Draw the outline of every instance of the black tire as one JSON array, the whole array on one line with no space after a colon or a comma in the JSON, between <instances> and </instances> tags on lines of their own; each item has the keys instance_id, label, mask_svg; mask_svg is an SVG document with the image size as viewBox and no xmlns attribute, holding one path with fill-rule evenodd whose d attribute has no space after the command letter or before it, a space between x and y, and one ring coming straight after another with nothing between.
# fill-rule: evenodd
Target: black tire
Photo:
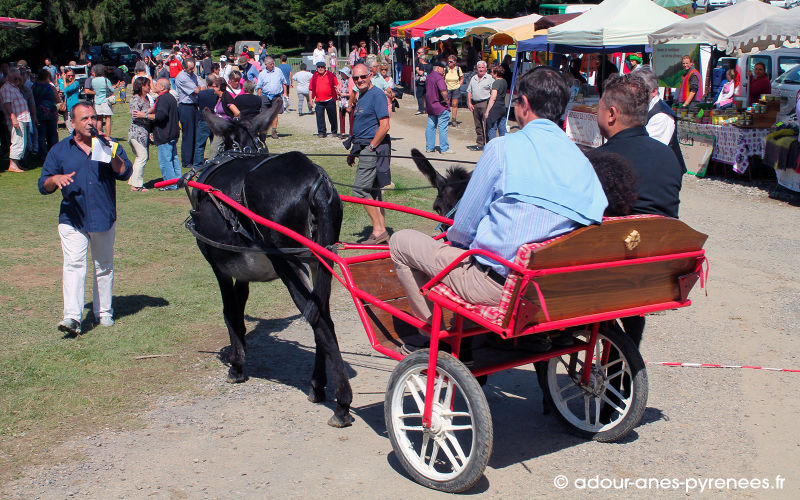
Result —
<instances>
[{"instance_id":1,"label":"black tire","mask_svg":"<svg viewBox=\"0 0 800 500\"><path fill-rule=\"evenodd\" d=\"M439 395L434 403L431 429L423 429L422 424L429 352L426 348L404 358L393 371L387 388L384 409L386 427L395 453L402 466L413 480L426 487L452 493L464 491L473 486L481 477L491 454L493 439L493 431L489 407L482 389L470 371L459 361L449 354L440 352L438 356L435 387L442 388L441 383L445 382L451 391L451 403L445 404L448 390L439 390Z\"/></svg>"},{"instance_id":2,"label":"black tire","mask_svg":"<svg viewBox=\"0 0 800 500\"><path fill-rule=\"evenodd\" d=\"M620 440L639 424L646 408L648 393L648 384L645 364L633 341L613 322L610 327L600 329L593 355L598 361L604 352L608 355L607 362L601 366L596 360L592 365L592 374L587 388L580 384L584 363L580 360L587 355L583 352L552 358L547 362L547 375L545 379L545 392L551 397L559 419L575 434L581 437L601 442L611 442ZM589 334L585 332L583 340L588 341Z\"/></svg>"}]
</instances>

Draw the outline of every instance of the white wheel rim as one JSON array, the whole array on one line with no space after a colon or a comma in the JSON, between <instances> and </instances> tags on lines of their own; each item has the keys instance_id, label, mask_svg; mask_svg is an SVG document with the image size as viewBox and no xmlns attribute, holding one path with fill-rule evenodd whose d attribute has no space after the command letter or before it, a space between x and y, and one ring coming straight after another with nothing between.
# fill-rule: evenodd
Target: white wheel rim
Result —
<instances>
[{"instance_id":1,"label":"white wheel rim","mask_svg":"<svg viewBox=\"0 0 800 500\"><path fill-rule=\"evenodd\" d=\"M465 470L473 455L475 443L475 433L472 409L462 389L448 373L438 367L434 387L434 401L431 419L431 428L427 429L422 426L427 378L427 366L419 365L409 367L399 378L391 396L391 412L392 428L396 442L401 452L414 469L426 478L436 481L447 481L455 478Z\"/></svg>"},{"instance_id":2,"label":"white wheel rim","mask_svg":"<svg viewBox=\"0 0 800 500\"><path fill-rule=\"evenodd\" d=\"M595 361L591 367L592 372L588 386L581 385L581 378L585 364L580 356L586 356L584 352L563 355L550 360L547 373L550 390L554 404L565 419L576 428L593 433L609 430L617 425L623 420L630 410L633 399L632 383L633 377L627 359L623 358L619 349L599 333L592 355ZM612 353L617 353L617 359L600 365L603 353L604 341ZM601 409L605 405L610 405L614 410L608 422L602 422L600 417ZM613 386L623 384L621 391ZM570 369L570 362L574 363L574 368Z\"/></svg>"}]
</instances>

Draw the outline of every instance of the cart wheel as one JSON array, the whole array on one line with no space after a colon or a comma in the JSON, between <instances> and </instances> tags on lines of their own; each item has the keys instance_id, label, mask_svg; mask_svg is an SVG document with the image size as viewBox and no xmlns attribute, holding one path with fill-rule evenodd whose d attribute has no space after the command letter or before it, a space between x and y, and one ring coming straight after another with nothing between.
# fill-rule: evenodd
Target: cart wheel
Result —
<instances>
[{"instance_id":1,"label":"cart wheel","mask_svg":"<svg viewBox=\"0 0 800 500\"><path fill-rule=\"evenodd\" d=\"M430 429L422 426L425 399L429 350L420 350L404 358L392 373L386 393L384 408L386 426L394 450L407 473L417 482L427 487L448 492L461 492L471 487L482 475L491 454L493 435L490 413L484 393L470 371L459 361L448 353L439 353L438 358Z\"/></svg>"},{"instance_id":2,"label":"cart wheel","mask_svg":"<svg viewBox=\"0 0 800 500\"><path fill-rule=\"evenodd\" d=\"M549 359L547 366L546 389L549 393L560 418L573 432L582 437L602 442L611 442L623 438L640 422L646 406L648 391L647 375L643 359L632 340L614 323L611 327L599 330L596 344L592 354L594 356L588 385L582 385L581 378L585 365L586 352L572 353ZM582 340L589 341L588 331Z\"/></svg>"}]
</instances>

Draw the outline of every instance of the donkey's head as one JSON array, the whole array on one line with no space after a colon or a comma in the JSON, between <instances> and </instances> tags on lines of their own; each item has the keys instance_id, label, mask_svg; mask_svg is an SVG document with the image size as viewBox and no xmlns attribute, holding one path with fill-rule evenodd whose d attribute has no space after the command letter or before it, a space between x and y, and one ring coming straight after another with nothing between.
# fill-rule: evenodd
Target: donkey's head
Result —
<instances>
[{"instance_id":1,"label":"donkey's head","mask_svg":"<svg viewBox=\"0 0 800 500\"><path fill-rule=\"evenodd\" d=\"M462 167L458 166L449 167L446 171L446 177L439 174L423 154L418 149L411 149L411 155L418 168L428 179L432 185L437 189L438 193L433 205L434 211L439 214L445 216L454 208L465 192L467 184L472 174Z\"/></svg>"},{"instance_id":2,"label":"donkey's head","mask_svg":"<svg viewBox=\"0 0 800 500\"><path fill-rule=\"evenodd\" d=\"M248 147L254 152L259 150L259 142L262 148L266 149L264 143L265 133L278 111L278 106L273 106L254 116L230 121L218 116L207 107L202 110L203 115L213 135L223 137L226 150L232 149L236 143L242 149Z\"/></svg>"}]
</instances>

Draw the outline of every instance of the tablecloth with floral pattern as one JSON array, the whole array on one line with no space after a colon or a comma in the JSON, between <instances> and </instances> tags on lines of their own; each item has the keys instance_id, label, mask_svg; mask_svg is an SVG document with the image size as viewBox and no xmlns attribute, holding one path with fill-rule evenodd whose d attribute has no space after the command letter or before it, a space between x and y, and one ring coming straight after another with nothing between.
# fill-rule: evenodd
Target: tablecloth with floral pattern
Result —
<instances>
[{"instance_id":1,"label":"tablecloth with floral pattern","mask_svg":"<svg viewBox=\"0 0 800 500\"><path fill-rule=\"evenodd\" d=\"M759 128L741 128L733 126L725 126L695 123L683 121L678 121L678 131L679 139L688 132L715 136L716 140L712 156L712 160L732 165L733 170L741 175L749 168L750 156L756 156L763 157L766 137L774 128L765 129Z\"/></svg>"}]
</instances>

